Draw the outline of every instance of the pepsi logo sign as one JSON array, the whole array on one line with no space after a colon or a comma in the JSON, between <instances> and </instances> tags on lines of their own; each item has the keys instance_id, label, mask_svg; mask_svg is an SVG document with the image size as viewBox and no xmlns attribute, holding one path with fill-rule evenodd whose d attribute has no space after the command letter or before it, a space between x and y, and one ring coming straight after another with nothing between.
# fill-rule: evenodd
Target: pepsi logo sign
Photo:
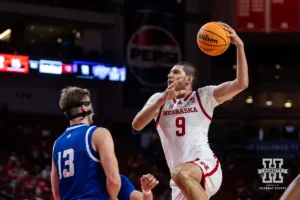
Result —
<instances>
[{"instance_id":1,"label":"pepsi logo sign","mask_svg":"<svg viewBox=\"0 0 300 200\"><path fill-rule=\"evenodd\" d=\"M164 75L164 79L155 79L156 74L161 70L165 72L171 69L175 63L181 61L182 54L181 53L181 49L179 43L169 31L161 27L155 26L143 26L132 35L128 43L127 48L127 64L129 69L141 84L151 86L158 86L160 87L166 85L166 75Z\"/></svg>"}]
</instances>

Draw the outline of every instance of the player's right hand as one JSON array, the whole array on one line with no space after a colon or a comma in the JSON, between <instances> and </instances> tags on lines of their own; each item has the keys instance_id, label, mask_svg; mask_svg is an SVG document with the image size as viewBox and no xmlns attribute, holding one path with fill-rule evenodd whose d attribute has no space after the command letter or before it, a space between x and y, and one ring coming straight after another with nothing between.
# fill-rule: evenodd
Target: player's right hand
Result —
<instances>
[{"instance_id":1,"label":"player's right hand","mask_svg":"<svg viewBox=\"0 0 300 200\"><path fill-rule=\"evenodd\" d=\"M186 90L181 90L177 91L175 90L177 85L179 82L184 80L184 78L180 79L168 86L168 87L164 93L164 94L161 99L163 102L164 103L169 100L185 94L186 92Z\"/></svg>"}]
</instances>

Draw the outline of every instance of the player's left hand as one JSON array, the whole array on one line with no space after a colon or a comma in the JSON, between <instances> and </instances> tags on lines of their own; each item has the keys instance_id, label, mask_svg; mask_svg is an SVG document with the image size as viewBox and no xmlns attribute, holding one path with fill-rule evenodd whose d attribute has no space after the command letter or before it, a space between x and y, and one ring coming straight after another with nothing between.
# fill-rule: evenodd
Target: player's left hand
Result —
<instances>
[{"instance_id":1,"label":"player's left hand","mask_svg":"<svg viewBox=\"0 0 300 200\"><path fill-rule=\"evenodd\" d=\"M227 24L219 21L218 23L223 26L226 31L228 31L228 35L227 35L230 39L231 43L235 44L237 48L238 47L242 47L244 46L243 42L239 37L234 29L232 28Z\"/></svg>"},{"instance_id":2,"label":"player's left hand","mask_svg":"<svg viewBox=\"0 0 300 200\"><path fill-rule=\"evenodd\" d=\"M160 181L157 181L155 177L151 174L146 174L148 175L143 175L141 178L141 187L143 191L149 191L153 189L159 182Z\"/></svg>"}]
</instances>

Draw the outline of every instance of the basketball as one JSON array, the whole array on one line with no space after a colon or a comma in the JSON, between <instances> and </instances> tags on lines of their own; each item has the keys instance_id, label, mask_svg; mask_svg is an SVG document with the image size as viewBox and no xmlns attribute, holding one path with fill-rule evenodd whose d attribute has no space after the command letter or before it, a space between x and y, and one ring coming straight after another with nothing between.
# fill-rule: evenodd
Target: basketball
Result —
<instances>
[{"instance_id":1,"label":"basketball","mask_svg":"<svg viewBox=\"0 0 300 200\"><path fill-rule=\"evenodd\" d=\"M220 55L225 52L228 48L230 44L230 40L227 36L227 32L222 25L216 22L209 22L201 27L197 35L197 44L201 51L208 55L212 56L216 56Z\"/></svg>"}]
</instances>

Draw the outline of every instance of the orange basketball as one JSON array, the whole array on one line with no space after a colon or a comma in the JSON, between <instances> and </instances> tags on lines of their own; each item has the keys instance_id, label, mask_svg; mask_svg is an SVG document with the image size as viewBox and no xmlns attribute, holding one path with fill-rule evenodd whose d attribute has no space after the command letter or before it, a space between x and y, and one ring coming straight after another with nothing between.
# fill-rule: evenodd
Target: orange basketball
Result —
<instances>
[{"instance_id":1,"label":"orange basketball","mask_svg":"<svg viewBox=\"0 0 300 200\"><path fill-rule=\"evenodd\" d=\"M208 55L212 56L216 56L220 55L225 52L228 48L230 44L230 40L227 36L228 32L224 29L222 25L221 25L216 22L209 22L201 27L197 35L197 43L202 52L203 52Z\"/></svg>"}]
</instances>

